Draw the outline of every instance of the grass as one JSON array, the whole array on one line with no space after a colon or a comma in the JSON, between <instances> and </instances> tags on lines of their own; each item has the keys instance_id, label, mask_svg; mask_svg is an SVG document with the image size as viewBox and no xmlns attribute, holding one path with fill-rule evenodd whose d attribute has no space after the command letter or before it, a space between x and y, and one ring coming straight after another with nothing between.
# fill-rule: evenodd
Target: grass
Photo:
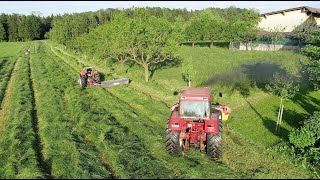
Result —
<instances>
[{"instance_id":1,"label":"grass","mask_svg":"<svg viewBox=\"0 0 320 180\"><path fill-rule=\"evenodd\" d=\"M293 74L299 74L300 70L300 61L304 57L296 53L287 51L267 52L258 52L230 51L226 49L219 48L181 47L178 52L181 60L191 59L197 69L197 76L193 82L194 86L208 85L212 90L212 95L215 97L218 91L222 91L224 96L221 99L215 98L214 101L228 104L233 110L229 120L224 123L226 128L226 146L224 162L229 168L245 174L249 177L253 178L274 177L291 177L295 178L299 177L303 178L312 177L309 170L301 170L292 163L289 159L278 154L272 154L266 149L282 142L287 142L287 136L290 130L298 126L301 120L315 110L319 110L319 94L310 90L306 93L302 92L294 99L285 103L285 110L280 134L275 134L273 130L276 122L276 114L279 102L278 98L265 92L262 82L274 72L281 72ZM181 66L157 70L149 83L143 83L143 72L141 68L137 66L128 69L127 73L118 71L118 65L112 65L114 70L102 64L77 56L78 59L86 64L94 65L100 71L106 74L111 74L116 77L129 77L132 81L128 88L140 91L140 98L134 98L133 93L128 97L124 96L123 88L116 87L107 91L116 95L132 107L139 110L139 103L144 97L141 93L146 95L155 100L168 106L172 105L177 98L172 95L172 91L176 89L183 89L186 85L181 76ZM140 107L140 113L149 116L153 111L158 112L160 108L151 109L149 105L144 105L145 108ZM277 170L281 168L285 166L284 172L279 173ZM246 155L249 152L256 155L251 157ZM235 156L233 150L239 151ZM266 68L269 71L261 71ZM239 79L242 83L236 83ZM60 49L66 53L68 51ZM241 157L241 161L236 161ZM265 163L262 167L261 162ZM157 103L152 104L154 107Z\"/></svg>"},{"instance_id":2,"label":"grass","mask_svg":"<svg viewBox=\"0 0 320 180\"><path fill-rule=\"evenodd\" d=\"M38 46L37 53L31 54L32 78L34 85L39 128L39 133L42 140L44 158L50 169L52 178L109 178L109 172L105 171L101 163L95 159L96 153L94 149L90 147L90 144L83 144L79 135L74 132L73 125L68 116L68 106L66 106L64 99L64 90L71 86L68 80L71 77L66 70L62 74L64 67L59 66L46 52L44 46Z\"/></svg>"},{"instance_id":3,"label":"grass","mask_svg":"<svg viewBox=\"0 0 320 180\"><path fill-rule=\"evenodd\" d=\"M31 42L1 42L0 45L0 59L6 59L12 57L16 57L17 54L22 53L23 53L22 50Z\"/></svg>"},{"instance_id":4,"label":"grass","mask_svg":"<svg viewBox=\"0 0 320 180\"><path fill-rule=\"evenodd\" d=\"M47 170L52 178L203 178L310 178L315 177L308 168L302 168L285 155L269 149L288 141L287 136L290 130L296 127L314 111L320 109L320 94L305 87L293 100L286 101L280 134L274 133L276 119L279 102L278 98L265 92L263 85L265 79L270 76L270 72L300 73L300 60L305 57L292 52L256 52L234 51L216 47L212 48L200 47L180 47L177 53L180 60L174 64L167 64L166 68L155 70L149 83L144 82L143 68L137 66L121 68L116 64L85 58L80 54L75 54L49 41L34 41L31 47L31 78L34 89L35 104L36 116L38 133L30 121L13 121L16 127L23 123L25 128L29 134L27 141L36 141L35 134L39 133L41 151ZM230 106L232 111L228 121L224 122L223 148L224 156L219 162L211 161L206 156L202 156L197 149L190 149L184 157L177 157L169 155L165 150L164 136L167 120L170 114L169 108L177 101L178 97L173 95L173 90L181 90L187 86L182 77L181 63L189 58L197 69L197 76L192 82L192 86L209 86L215 102L224 103ZM131 78L132 82L127 86L121 86L104 89L97 87L91 87L81 90L77 82L78 74L84 66L94 66L98 71L103 73L105 80L123 77ZM20 177L43 177L42 171L21 171ZM11 165L7 165L0 171L9 170L2 177L15 178L16 169L10 170ZM28 153L30 162L38 168L39 164L33 156L37 154L32 147L34 153ZM0 155L6 153L8 157L21 151L14 152L1 150ZM4 130L8 132L22 134L26 132L10 131L11 122ZM15 158L5 158L1 163L10 164ZM10 112L20 108L25 108L21 102L16 108L10 108ZM217 92L223 92L223 98L217 98ZM24 71L16 71L22 74L28 70L27 66ZM27 113L31 111L23 110L19 113ZM3 65L8 66L9 61L5 61ZM32 87L28 88L24 90L26 94ZM12 94L22 90L17 88ZM7 138L10 143L14 139ZM26 164L17 163L22 166ZM28 78L24 80L30 82Z\"/></svg>"},{"instance_id":5,"label":"grass","mask_svg":"<svg viewBox=\"0 0 320 180\"><path fill-rule=\"evenodd\" d=\"M32 103L32 93L29 78L29 71L30 71L27 57L19 57L17 64L16 72L13 74L12 85L10 88L11 94L9 98L10 104L8 108L9 110L8 114L4 117L6 122L3 133L0 139L0 168L0 178L16 178L21 179L30 178L32 179L45 177L38 163L38 157L36 149L36 135L33 129L32 112L33 114Z\"/></svg>"},{"instance_id":6,"label":"grass","mask_svg":"<svg viewBox=\"0 0 320 180\"><path fill-rule=\"evenodd\" d=\"M147 164L150 166L148 171L141 171L146 173L140 173L139 178L146 178L150 175L150 178L161 177L173 177L170 172L163 173L163 168L159 168L153 163L158 161L159 164L163 164L167 169L171 169L178 178L209 178L215 176L215 177L228 178L240 177L222 165L214 163L206 158L199 156L196 158L190 157L189 160L181 161L180 158L170 156L169 154L165 152L162 139L163 138L165 125L167 121L168 115L163 113L167 107L162 103L155 103L151 101L150 97L149 97L138 92L128 90L124 87L115 87L118 91L112 91L112 89L108 90L109 94L102 88L86 88L91 94L95 95L96 99L95 104L98 104L108 110L117 120L120 127L128 127L129 132L133 132L136 137L142 140L142 147L151 153L151 159L142 158L143 160L138 166L139 169L144 170L143 166ZM112 134L117 133L111 136L108 132L108 140L119 139L119 136L126 139L126 138L122 136L112 129ZM123 152L127 151L126 146L127 144L131 146L132 140L119 146L119 148L123 149ZM69 58L64 58L70 66L74 65L75 68L77 63ZM198 174L194 174L193 171L190 171L190 167L192 167L199 170L204 169L202 173ZM156 110L158 107L161 112L160 117L154 118L160 114L154 113L152 117L151 114L152 110ZM152 109L149 112L142 108L146 106ZM127 156L126 161L131 161L132 157ZM218 173L212 169L218 169L222 173L216 174ZM104 111L101 107L100 113ZM123 158L121 156L114 158ZM135 144L138 143L135 139Z\"/></svg>"}]
</instances>

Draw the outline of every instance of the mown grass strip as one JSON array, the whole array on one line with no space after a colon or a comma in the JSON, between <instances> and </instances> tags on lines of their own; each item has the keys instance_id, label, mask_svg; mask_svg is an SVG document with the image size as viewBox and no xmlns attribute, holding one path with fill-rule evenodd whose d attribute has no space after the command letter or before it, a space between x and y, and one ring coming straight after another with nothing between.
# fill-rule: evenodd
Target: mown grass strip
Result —
<instances>
[{"instance_id":1,"label":"mown grass strip","mask_svg":"<svg viewBox=\"0 0 320 180\"><path fill-rule=\"evenodd\" d=\"M0 104L1 104L4 98L6 90L6 88L11 77L14 67L15 63L17 59L18 58L8 58L10 59L5 59L1 61L6 63L3 63L3 67L1 67L0 74L1 79L0 84Z\"/></svg>"},{"instance_id":2,"label":"mown grass strip","mask_svg":"<svg viewBox=\"0 0 320 180\"><path fill-rule=\"evenodd\" d=\"M20 58L17 61L15 71L12 75L8 89L9 94L7 94L9 103L7 107L8 112L4 118L6 122L3 132L0 139L0 178L7 178L11 179L14 178L23 179L28 178L32 179L37 178L43 178L44 174L37 160L37 152L35 146L37 142L36 139L36 133L33 129L33 125L32 121L33 115L32 93L29 78L29 66L27 58Z\"/></svg>"},{"instance_id":3,"label":"mown grass strip","mask_svg":"<svg viewBox=\"0 0 320 180\"><path fill-rule=\"evenodd\" d=\"M64 112L66 107L63 97L65 89L70 85L68 79L68 72L61 73L61 67L46 54L42 46L40 46L36 54L31 54L32 79L34 83L36 103L38 116L39 133L42 141L43 153L45 162L50 165L52 178L109 178L109 172L107 172L92 159L88 159L87 149L90 150L90 146L85 149L85 147L80 145L78 136L74 134L73 126L71 125Z\"/></svg>"},{"instance_id":4,"label":"mown grass strip","mask_svg":"<svg viewBox=\"0 0 320 180\"><path fill-rule=\"evenodd\" d=\"M124 171L126 176L132 178L172 178L174 177L170 171L164 167L151 156L149 154L147 150L145 150L144 145L135 135L130 133L128 128L117 123L118 119L115 118L110 114L108 109L97 108L97 102L96 97L88 97L83 103L82 107L87 107L85 111L81 110L87 117L83 123L87 125L86 129L89 131L92 126L95 128L90 134L91 139L95 142L100 142L96 145L98 145L103 153L108 154L111 152L115 152L115 154L107 155L111 161L116 161L115 164L121 165ZM94 116L97 115L103 114L103 116ZM92 119L89 122L87 119ZM92 121L99 121L94 123ZM79 89L77 86L75 89ZM97 129L101 129L98 132ZM120 151L119 149L124 149ZM147 166L144 164L148 164Z\"/></svg>"}]
</instances>

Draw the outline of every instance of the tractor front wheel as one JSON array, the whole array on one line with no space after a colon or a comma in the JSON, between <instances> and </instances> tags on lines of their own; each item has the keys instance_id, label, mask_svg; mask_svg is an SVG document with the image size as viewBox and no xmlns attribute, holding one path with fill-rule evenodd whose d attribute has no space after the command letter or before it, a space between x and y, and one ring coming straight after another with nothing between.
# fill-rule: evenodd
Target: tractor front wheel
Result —
<instances>
[{"instance_id":1,"label":"tractor front wheel","mask_svg":"<svg viewBox=\"0 0 320 180\"><path fill-rule=\"evenodd\" d=\"M166 133L166 148L167 152L173 155L177 155L179 156L181 154L182 150L182 148L180 144L180 138L179 140L180 133L175 131L167 130Z\"/></svg>"},{"instance_id":2,"label":"tractor front wheel","mask_svg":"<svg viewBox=\"0 0 320 180\"><path fill-rule=\"evenodd\" d=\"M219 122L219 133L215 135L216 134L207 134L206 141L206 151L208 156L213 159L218 159L222 157L222 125L220 119Z\"/></svg>"},{"instance_id":3,"label":"tractor front wheel","mask_svg":"<svg viewBox=\"0 0 320 180\"><path fill-rule=\"evenodd\" d=\"M84 88L86 86L86 82L85 81L82 77L83 76L79 76L78 82L79 82L81 88Z\"/></svg>"}]
</instances>

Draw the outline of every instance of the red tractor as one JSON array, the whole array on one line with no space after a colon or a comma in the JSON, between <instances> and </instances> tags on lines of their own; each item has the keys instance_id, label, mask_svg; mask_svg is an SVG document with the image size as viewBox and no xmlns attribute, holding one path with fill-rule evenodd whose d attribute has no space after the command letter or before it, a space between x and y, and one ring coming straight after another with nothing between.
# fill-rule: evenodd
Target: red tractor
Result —
<instances>
[{"instance_id":1,"label":"red tractor","mask_svg":"<svg viewBox=\"0 0 320 180\"><path fill-rule=\"evenodd\" d=\"M82 69L80 73L78 81L80 85L81 88L84 88L86 86L92 86L99 85L101 84L100 75L93 67L88 67L83 69Z\"/></svg>"},{"instance_id":2,"label":"red tractor","mask_svg":"<svg viewBox=\"0 0 320 180\"><path fill-rule=\"evenodd\" d=\"M201 152L205 151L208 156L214 159L219 159L222 155L222 124L221 120L222 114L218 106L216 107L211 104L210 90L206 87L202 88L187 87L181 94L178 104L174 105L171 109L172 113L168 121L168 126L166 130L166 149L170 154L177 155L184 155L189 146L193 146L199 148ZM220 92L220 98L222 95Z\"/></svg>"},{"instance_id":3,"label":"red tractor","mask_svg":"<svg viewBox=\"0 0 320 180\"><path fill-rule=\"evenodd\" d=\"M81 88L83 88L87 86L99 86L104 88L108 88L114 86L122 85L126 85L130 83L130 80L126 78L122 78L113 80L105 81L101 82L100 76L99 72L92 67L87 67L83 69L82 69L79 75L78 81L79 83Z\"/></svg>"}]
</instances>

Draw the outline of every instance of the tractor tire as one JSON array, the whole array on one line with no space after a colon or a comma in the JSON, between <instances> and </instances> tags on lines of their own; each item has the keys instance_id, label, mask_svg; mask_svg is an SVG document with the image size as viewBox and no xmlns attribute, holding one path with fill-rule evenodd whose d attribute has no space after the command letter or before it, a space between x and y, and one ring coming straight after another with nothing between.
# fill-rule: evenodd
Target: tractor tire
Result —
<instances>
[{"instance_id":1,"label":"tractor tire","mask_svg":"<svg viewBox=\"0 0 320 180\"><path fill-rule=\"evenodd\" d=\"M85 80L80 76L79 77L78 81L80 85L80 86L82 89L85 88L86 84Z\"/></svg>"},{"instance_id":2,"label":"tractor tire","mask_svg":"<svg viewBox=\"0 0 320 180\"><path fill-rule=\"evenodd\" d=\"M222 124L220 119L219 122L219 133L215 135L216 134L207 134L206 141L206 152L209 157L215 160L220 159L222 156Z\"/></svg>"},{"instance_id":3,"label":"tractor tire","mask_svg":"<svg viewBox=\"0 0 320 180\"><path fill-rule=\"evenodd\" d=\"M176 155L178 156L181 155L182 151L182 147L180 145L180 141L179 139L180 133L175 131L167 130L166 133L166 149L169 154Z\"/></svg>"},{"instance_id":4,"label":"tractor tire","mask_svg":"<svg viewBox=\"0 0 320 180\"><path fill-rule=\"evenodd\" d=\"M99 84L101 83L100 75L101 74L97 73L94 78L94 81Z\"/></svg>"}]
</instances>

